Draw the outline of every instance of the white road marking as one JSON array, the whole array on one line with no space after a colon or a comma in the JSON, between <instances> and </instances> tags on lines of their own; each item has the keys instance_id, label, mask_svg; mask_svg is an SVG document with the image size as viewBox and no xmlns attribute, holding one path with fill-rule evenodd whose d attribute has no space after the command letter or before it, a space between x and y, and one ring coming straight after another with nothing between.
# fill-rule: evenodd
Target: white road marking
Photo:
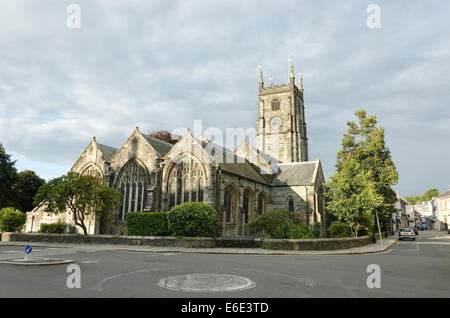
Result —
<instances>
[{"instance_id":1,"label":"white road marking","mask_svg":"<svg viewBox=\"0 0 450 318\"><path fill-rule=\"evenodd\" d=\"M98 282L92 287L94 291L100 292L103 290L103 286L107 281L121 277L126 276L132 275L138 273L144 273L146 272L159 271L163 269L154 268L156 269L145 269L132 272L124 273L119 274L108 277Z\"/></svg>"},{"instance_id":2,"label":"white road marking","mask_svg":"<svg viewBox=\"0 0 450 318\"><path fill-rule=\"evenodd\" d=\"M96 260L92 260L90 261L81 261L81 263L86 264L97 263L101 261Z\"/></svg>"}]
</instances>

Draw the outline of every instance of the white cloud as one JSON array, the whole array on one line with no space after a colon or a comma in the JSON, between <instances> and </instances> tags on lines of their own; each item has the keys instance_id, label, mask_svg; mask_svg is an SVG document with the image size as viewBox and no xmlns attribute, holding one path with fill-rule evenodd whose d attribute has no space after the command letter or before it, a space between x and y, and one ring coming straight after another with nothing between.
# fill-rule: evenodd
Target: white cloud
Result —
<instances>
[{"instance_id":1,"label":"white cloud","mask_svg":"<svg viewBox=\"0 0 450 318\"><path fill-rule=\"evenodd\" d=\"M368 1L331 2L327 1L193 1L80 1L82 26L79 30L66 28L66 8L70 1L28 1L4 0L0 7L0 138L8 151L16 156L21 164L48 177L60 175L62 166L69 169L94 134L101 143L119 147L137 125L144 131L192 127L195 119L202 119L205 127L254 127L257 114L258 63L264 66L265 82L270 74L275 84L288 81L287 58L293 55L296 72L303 71L311 158L321 157L326 174L331 174L346 122L353 119L354 111L363 107L376 116L386 129L387 141L400 172L399 190L405 194L421 193L431 187L446 188L450 178L445 166L450 150L444 147L449 135L448 89L450 69L449 5L436 2L409 1L407 5L386 1L379 1L382 12L382 28L374 30L366 27Z\"/></svg>"}]
</instances>

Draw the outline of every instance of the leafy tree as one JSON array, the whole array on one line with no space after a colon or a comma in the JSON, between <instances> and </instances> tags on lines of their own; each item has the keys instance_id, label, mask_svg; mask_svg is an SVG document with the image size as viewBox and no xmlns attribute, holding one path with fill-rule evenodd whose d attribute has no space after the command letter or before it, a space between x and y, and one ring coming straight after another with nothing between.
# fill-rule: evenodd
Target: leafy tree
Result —
<instances>
[{"instance_id":1,"label":"leafy tree","mask_svg":"<svg viewBox=\"0 0 450 318\"><path fill-rule=\"evenodd\" d=\"M35 172L30 170L24 170L18 174L14 183L12 186L12 189L14 193L16 202L16 206L18 206L20 210L25 212L30 211L34 208L33 201L34 197L38 191L38 190L46 181L37 176Z\"/></svg>"},{"instance_id":2,"label":"leafy tree","mask_svg":"<svg viewBox=\"0 0 450 318\"><path fill-rule=\"evenodd\" d=\"M439 190L435 188L426 191L424 195L417 195L406 197L405 198L410 204L414 205L416 204L424 201L427 202L431 200L435 197L439 196Z\"/></svg>"},{"instance_id":3,"label":"leafy tree","mask_svg":"<svg viewBox=\"0 0 450 318\"><path fill-rule=\"evenodd\" d=\"M423 197L423 201L429 201L433 199L435 197L439 196L439 190L435 188L434 188L425 192L424 196Z\"/></svg>"},{"instance_id":4,"label":"leafy tree","mask_svg":"<svg viewBox=\"0 0 450 318\"><path fill-rule=\"evenodd\" d=\"M87 236L87 229L84 222L86 217L91 214L98 216L104 216L106 220L111 212L114 206L121 202L122 195L103 183L99 178L88 175L82 175L74 172L71 172L61 177L53 179L41 187L35 197L34 204L42 204L46 212L54 214L63 213L67 211L72 214L75 225L80 227Z\"/></svg>"},{"instance_id":5,"label":"leafy tree","mask_svg":"<svg viewBox=\"0 0 450 318\"><path fill-rule=\"evenodd\" d=\"M338 170L342 167L344 159L349 155L356 159L360 165L361 169L367 172L374 184L376 193L383 198L383 204L377 206L376 210L386 230L386 223L391 221L391 215L394 211L394 204L396 200L396 196L394 191L391 187L398 182L398 174L394 162L392 161L389 148L385 145L385 137L384 128L377 126L376 116L368 116L365 110L359 110L355 112L357 118L357 122L352 121L347 123L348 129L347 133L343 135L342 147L337 156L337 162L336 166Z\"/></svg>"},{"instance_id":6,"label":"leafy tree","mask_svg":"<svg viewBox=\"0 0 450 318\"><path fill-rule=\"evenodd\" d=\"M331 197L327 207L336 218L340 221L348 224L352 235L357 237L359 229L370 226L370 222L372 212L383 204L383 196L377 193L376 189L376 185L371 174L363 169L357 159L349 155L345 155L340 162L339 167L331 178L327 185L330 190L328 195Z\"/></svg>"},{"instance_id":7,"label":"leafy tree","mask_svg":"<svg viewBox=\"0 0 450 318\"><path fill-rule=\"evenodd\" d=\"M6 207L12 206L16 207L16 201L14 197L14 193L12 189L12 186L16 180L17 172L16 168L14 166L16 161L12 161L9 154L7 154L2 144L0 142L0 209Z\"/></svg>"}]
</instances>

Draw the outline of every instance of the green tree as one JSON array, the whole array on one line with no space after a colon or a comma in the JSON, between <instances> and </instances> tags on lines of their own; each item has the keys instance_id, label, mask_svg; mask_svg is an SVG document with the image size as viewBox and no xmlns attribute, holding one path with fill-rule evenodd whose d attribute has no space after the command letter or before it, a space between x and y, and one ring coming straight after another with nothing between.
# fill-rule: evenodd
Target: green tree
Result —
<instances>
[{"instance_id":1,"label":"green tree","mask_svg":"<svg viewBox=\"0 0 450 318\"><path fill-rule=\"evenodd\" d=\"M394 204L396 200L395 192L392 188L398 181L398 173L394 163L391 158L390 151L385 142L385 132L383 127L377 127L376 116L368 116L365 110L359 110L355 112L357 118L357 122L352 121L347 123L348 129L347 133L343 135L342 147L337 156L337 162L336 166L338 170L341 168L345 157L349 155L356 159L363 170L369 174L371 179L374 183L376 193L383 197L383 204L376 208L377 213L380 218L385 230L387 230L387 222L391 222L391 215L394 210Z\"/></svg>"},{"instance_id":2,"label":"green tree","mask_svg":"<svg viewBox=\"0 0 450 318\"><path fill-rule=\"evenodd\" d=\"M122 195L103 183L99 178L88 175L82 175L74 172L70 172L58 178L52 179L41 187L35 197L34 202L35 205L42 204L46 212L54 214L63 213L67 211L71 213L74 221L75 225L80 227L87 236L87 229L84 222L87 215L94 214L108 219L114 207L121 202Z\"/></svg>"},{"instance_id":3,"label":"green tree","mask_svg":"<svg viewBox=\"0 0 450 318\"><path fill-rule=\"evenodd\" d=\"M423 197L423 201L430 201L435 197L439 196L439 190L435 188L434 188L425 192L425 193Z\"/></svg>"},{"instance_id":4,"label":"green tree","mask_svg":"<svg viewBox=\"0 0 450 318\"><path fill-rule=\"evenodd\" d=\"M357 237L358 231L365 227L370 227L371 223L371 218L372 212L383 204L383 196L377 193L375 183L371 174L363 169L357 159L347 154L340 160L339 169L336 170L334 175L330 177L330 181L326 184L330 189L328 194L331 198L327 207L338 220L348 224L352 235Z\"/></svg>"},{"instance_id":5,"label":"green tree","mask_svg":"<svg viewBox=\"0 0 450 318\"><path fill-rule=\"evenodd\" d=\"M17 175L17 171L15 167L15 161L12 161L9 154L7 154L2 144L0 142L0 209L6 207L16 206L16 202L12 188L12 186L16 180Z\"/></svg>"},{"instance_id":6,"label":"green tree","mask_svg":"<svg viewBox=\"0 0 450 318\"><path fill-rule=\"evenodd\" d=\"M431 200L435 197L439 196L439 190L435 188L426 191L424 195L417 195L406 197L405 198L410 204L414 205L416 204L424 201L427 202Z\"/></svg>"},{"instance_id":7,"label":"green tree","mask_svg":"<svg viewBox=\"0 0 450 318\"><path fill-rule=\"evenodd\" d=\"M16 205L22 211L26 212L30 211L34 208L33 201L34 197L38 191L38 190L46 181L37 176L35 172L30 170L24 170L18 174L12 188L15 197Z\"/></svg>"}]
</instances>

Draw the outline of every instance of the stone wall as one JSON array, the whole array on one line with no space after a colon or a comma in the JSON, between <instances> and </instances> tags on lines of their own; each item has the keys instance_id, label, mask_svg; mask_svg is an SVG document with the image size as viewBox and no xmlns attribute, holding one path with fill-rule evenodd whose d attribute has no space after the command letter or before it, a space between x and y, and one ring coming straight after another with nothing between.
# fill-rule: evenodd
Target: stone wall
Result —
<instances>
[{"instance_id":1,"label":"stone wall","mask_svg":"<svg viewBox=\"0 0 450 318\"><path fill-rule=\"evenodd\" d=\"M103 235L92 235L56 234L26 233L2 233L2 241L29 242L68 243L99 244L143 245L164 247L209 248L217 247L226 248L262 248L276 250L333 250L353 248L371 244L371 238L368 236L353 238L315 239L301 239L297 240L283 239L262 239L247 237L200 238L190 237L166 237L144 236L125 236Z\"/></svg>"}]
</instances>

